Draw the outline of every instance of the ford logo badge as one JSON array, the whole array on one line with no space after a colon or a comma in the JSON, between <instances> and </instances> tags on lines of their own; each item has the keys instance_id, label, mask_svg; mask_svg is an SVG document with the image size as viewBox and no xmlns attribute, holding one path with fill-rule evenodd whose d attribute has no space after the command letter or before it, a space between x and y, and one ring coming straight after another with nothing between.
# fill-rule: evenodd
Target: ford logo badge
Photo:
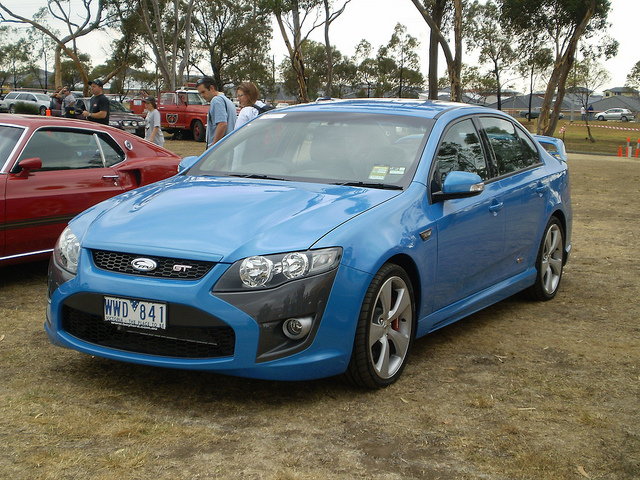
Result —
<instances>
[{"instance_id":1,"label":"ford logo badge","mask_svg":"<svg viewBox=\"0 0 640 480\"><path fill-rule=\"evenodd\" d=\"M153 271L158 267L157 262L151 259L147 258L136 258L130 262L134 270L142 272Z\"/></svg>"}]
</instances>

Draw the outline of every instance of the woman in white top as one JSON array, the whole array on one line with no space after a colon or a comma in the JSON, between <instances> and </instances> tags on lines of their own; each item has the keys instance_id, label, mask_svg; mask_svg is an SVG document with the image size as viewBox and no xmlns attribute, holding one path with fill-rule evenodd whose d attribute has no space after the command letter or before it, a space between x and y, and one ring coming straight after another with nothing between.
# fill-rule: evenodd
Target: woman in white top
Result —
<instances>
[{"instance_id":1,"label":"woman in white top","mask_svg":"<svg viewBox=\"0 0 640 480\"><path fill-rule=\"evenodd\" d=\"M262 101L258 100L259 92L256 86L251 82L244 82L237 86L237 97L241 107L238 117L235 124L235 129L239 128L259 115L259 111L253 106L264 107L265 105Z\"/></svg>"},{"instance_id":2,"label":"woman in white top","mask_svg":"<svg viewBox=\"0 0 640 480\"><path fill-rule=\"evenodd\" d=\"M161 120L160 113L156 107L156 98L150 96L145 99L145 107L148 111L145 123L145 139L157 145L162 146L164 145L164 138L161 126Z\"/></svg>"}]
</instances>

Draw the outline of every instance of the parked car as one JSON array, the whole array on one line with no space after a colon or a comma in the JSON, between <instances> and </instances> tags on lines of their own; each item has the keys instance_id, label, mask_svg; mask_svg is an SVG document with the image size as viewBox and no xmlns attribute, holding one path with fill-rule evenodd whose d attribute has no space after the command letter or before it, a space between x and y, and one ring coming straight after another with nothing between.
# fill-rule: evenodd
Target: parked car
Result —
<instances>
[{"instance_id":1,"label":"parked car","mask_svg":"<svg viewBox=\"0 0 640 480\"><path fill-rule=\"evenodd\" d=\"M75 215L97 203L118 194L171 176L176 173L180 157L170 152L117 129L90 122L62 118L0 114L0 266L47 258L50 254L58 236Z\"/></svg>"},{"instance_id":2,"label":"parked car","mask_svg":"<svg viewBox=\"0 0 640 480\"><path fill-rule=\"evenodd\" d=\"M142 116L135 114L120 102L113 99L109 99L110 108L109 117L109 125L127 132L135 134L140 137L144 137L145 129L145 120ZM76 99L76 117L80 119L85 119L82 115L82 110L89 110L90 98Z\"/></svg>"},{"instance_id":3,"label":"parked car","mask_svg":"<svg viewBox=\"0 0 640 480\"><path fill-rule=\"evenodd\" d=\"M624 122L634 119L635 115L631 110L623 108L612 108L602 112L596 114L595 118L600 121L612 120L616 120Z\"/></svg>"},{"instance_id":4,"label":"parked car","mask_svg":"<svg viewBox=\"0 0 640 480\"><path fill-rule=\"evenodd\" d=\"M33 105L38 111L40 115L46 115L46 111L49 107L50 103L50 98L47 94L32 92L14 91L7 94L4 99L0 101L0 112L8 112L12 114L16 112L16 105L20 104Z\"/></svg>"},{"instance_id":5,"label":"parked car","mask_svg":"<svg viewBox=\"0 0 640 480\"><path fill-rule=\"evenodd\" d=\"M549 154L515 119L501 112L471 105L425 101L365 99L300 105L268 112L231 134L199 157L185 157L178 176L109 200L73 219L58 241L50 267L46 329L52 343L101 357L156 366L205 370L243 376L279 380L304 380L341 374L356 385L373 388L389 385L403 373L413 340L525 289L536 300L550 300L556 295L571 246L572 214L567 163Z\"/></svg>"},{"instance_id":6,"label":"parked car","mask_svg":"<svg viewBox=\"0 0 640 480\"><path fill-rule=\"evenodd\" d=\"M528 109L526 110L522 110L519 112L520 116L525 118L528 120L539 118L541 110L540 106L535 108L532 108L531 112L530 113ZM560 119L564 118L564 114L560 111L559 116Z\"/></svg>"}]
</instances>

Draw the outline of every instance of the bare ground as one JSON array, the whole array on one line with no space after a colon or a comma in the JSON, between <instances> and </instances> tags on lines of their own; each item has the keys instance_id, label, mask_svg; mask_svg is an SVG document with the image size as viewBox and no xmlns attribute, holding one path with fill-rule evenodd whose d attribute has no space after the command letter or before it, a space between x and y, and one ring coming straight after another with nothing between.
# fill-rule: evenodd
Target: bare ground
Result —
<instances>
[{"instance_id":1,"label":"bare ground","mask_svg":"<svg viewBox=\"0 0 640 480\"><path fill-rule=\"evenodd\" d=\"M334 379L297 383L263 382L195 372L175 371L114 362L51 346L42 328L46 303L46 264L35 264L0 269L0 479L282 479L287 480L320 479L598 479L640 479L640 422L638 415L640 384L639 234L640 162L612 157L570 155L575 222L572 253L558 296L549 303L533 303L518 295L417 341L405 373L397 384L377 392L356 390ZM190 142L166 142L181 154L201 153L203 145Z\"/></svg>"}]
</instances>

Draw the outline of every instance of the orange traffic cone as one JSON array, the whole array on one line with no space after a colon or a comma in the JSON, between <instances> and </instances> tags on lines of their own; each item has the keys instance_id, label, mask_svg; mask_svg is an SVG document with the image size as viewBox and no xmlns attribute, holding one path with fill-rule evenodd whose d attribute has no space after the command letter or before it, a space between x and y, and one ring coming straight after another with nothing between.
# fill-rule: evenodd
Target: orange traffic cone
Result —
<instances>
[{"instance_id":1,"label":"orange traffic cone","mask_svg":"<svg viewBox=\"0 0 640 480\"><path fill-rule=\"evenodd\" d=\"M639 156L640 148L637 148L636 150L635 157L638 158L639 158Z\"/></svg>"},{"instance_id":2,"label":"orange traffic cone","mask_svg":"<svg viewBox=\"0 0 640 480\"><path fill-rule=\"evenodd\" d=\"M620 146L619 145L618 156L618 157L622 157L623 156L622 153L622 148L624 147Z\"/></svg>"},{"instance_id":3,"label":"orange traffic cone","mask_svg":"<svg viewBox=\"0 0 640 480\"><path fill-rule=\"evenodd\" d=\"M48 107L46 110L46 116L51 116L51 111Z\"/></svg>"}]
</instances>

